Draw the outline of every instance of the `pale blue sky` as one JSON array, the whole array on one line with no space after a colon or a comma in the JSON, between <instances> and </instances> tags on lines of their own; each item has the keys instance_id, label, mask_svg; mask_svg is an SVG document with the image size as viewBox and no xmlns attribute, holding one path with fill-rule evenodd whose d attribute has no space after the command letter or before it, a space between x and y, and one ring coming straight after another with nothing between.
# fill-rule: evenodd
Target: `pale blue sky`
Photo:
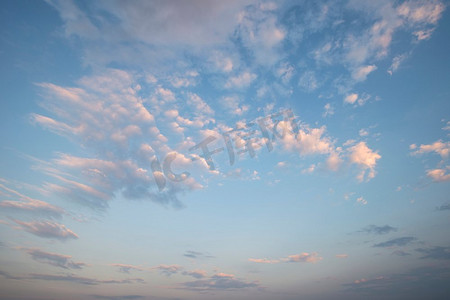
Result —
<instances>
[{"instance_id":1,"label":"pale blue sky","mask_svg":"<svg viewBox=\"0 0 450 300\"><path fill-rule=\"evenodd\" d=\"M0 112L0 299L445 299L450 292L450 243L448 230L450 207L450 84L450 19L447 1L235 1L3 1L0 6L1 33ZM223 147L224 151L211 155L216 170L210 169L196 146L209 137L217 138L208 145L210 151ZM258 121L264 120L271 135L273 128L292 130L273 139L273 149L267 149ZM174 157L171 167L174 173L190 172L185 179L175 183L163 166L166 157ZM223 134L232 135L235 161L231 166ZM253 137L254 158L246 151L245 134ZM159 159L161 170L154 166Z\"/></svg>"}]
</instances>

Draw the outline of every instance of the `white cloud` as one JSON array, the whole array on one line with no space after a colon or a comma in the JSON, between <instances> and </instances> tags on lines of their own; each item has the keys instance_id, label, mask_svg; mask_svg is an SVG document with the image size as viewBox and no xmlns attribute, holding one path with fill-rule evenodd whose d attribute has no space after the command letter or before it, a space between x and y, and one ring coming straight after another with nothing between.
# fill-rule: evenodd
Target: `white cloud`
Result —
<instances>
[{"instance_id":1,"label":"white cloud","mask_svg":"<svg viewBox=\"0 0 450 300\"><path fill-rule=\"evenodd\" d=\"M226 88L236 88L240 89L241 88L248 87L257 77L257 75L253 73L246 71L245 71L240 74L236 76L232 77L230 77L225 85Z\"/></svg>"},{"instance_id":2,"label":"white cloud","mask_svg":"<svg viewBox=\"0 0 450 300\"><path fill-rule=\"evenodd\" d=\"M301 87L308 92L312 92L318 88L319 84L316 78L315 72L311 71L307 71L303 73L299 79L299 86Z\"/></svg>"},{"instance_id":3,"label":"white cloud","mask_svg":"<svg viewBox=\"0 0 450 300\"><path fill-rule=\"evenodd\" d=\"M377 161L381 157L378 153L373 151L369 148L367 146L365 142L360 142L353 146L348 149L350 153L349 156L350 162L358 165L361 169L361 171L357 177L359 181L363 181L366 176L366 180L372 179L375 175L375 169ZM366 170L368 170L367 176L366 174Z\"/></svg>"},{"instance_id":4,"label":"white cloud","mask_svg":"<svg viewBox=\"0 0 450 300\"><path fill-rule=\"evenodd\" d=\"M413 152L412 154L417 155L427 153L434 152L440 155L443 159L448 158L448 157L450 153L450 142L444 142L441 140L439 140L431 144L424 144L420 145L419 149ZM413 150L416 149L416 146L411 148L412 144L409 148Z\"/></svg>"},{"instance_id":5,"label":"white cloud","mask_svg":"<svg viewBox=\"0 0 450 300\"><path fill-rule=\"evenodd\" d=\"M358 197L356 201L358 204L365 205L368 203L363 197Z\"/></svg>"},{"instance_id":6,"label":"white cloud","mask_svg":"<svg viewBox=\"0 0 450 300\"><path fill-rule=\"evenodd\" d=\"M362 66L355 69L352 73L352 77L357 81L365 81L368 75L369 74L377 69L378 68L374 65L365 65L367 66Z\"/></svg>"},{"instance_id":7,"label":"white cloud","mask_svg":"<svg viewBox=\"0 0 450 300\"><path fill-rule=\"evenodd\" d=\"M406 54L396 55L392 60L392 63L387 72L391 75L397 70L402 62L406 59L408 55Z\"/></svg>"},{"instance_id":8,"label":"white cloud","mask_svg":"<svg viewBox=\"0 0 450 300\"><path fill-rule=\"evenodd\" d=\"M427 171L427 175L435 181L437 182L450 181L450 173L447 171L450 170L450 166L446 166L446 169L435 169L429 170Z\"/></svg>"},{"instance_id":9,"label":"white cloud","mask_svg":"<svg viewBox=\"0 0 450 300\"><path fill-rule=\"evenodd\" d=\"M327 103L324 107L324 111L322 115L324 117L330 116L334 114L334 110L333 106L329 103Z\"/></svg>"},{"instance_id":10,"label":"white cloud","mask_svg":"<svg viewBox=\"0 0 450 300\"><path fill-rule=\"evenodd\" d=\"M345 103L354 104L358 99L358 94L354 93L347 95L344 100Z\"/></svg>"}]
</instances>

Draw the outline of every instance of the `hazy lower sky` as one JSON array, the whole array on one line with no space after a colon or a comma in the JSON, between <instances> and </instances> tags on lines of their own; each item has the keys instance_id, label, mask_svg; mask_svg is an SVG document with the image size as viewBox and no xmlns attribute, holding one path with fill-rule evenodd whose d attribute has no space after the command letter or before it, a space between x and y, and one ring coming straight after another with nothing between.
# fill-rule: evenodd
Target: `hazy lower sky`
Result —
<instances>
[{"instance_id":1,"label":"hazy lower sky","mask_svg":"<svg viewBox=\"0 0 450 300\"><path fill-rule=\"evenodd\" d=\"M150 299L222 300L375 299L449 299L450 291L450 15L447 1L251 1L2 1L0 5L0 121L0 299Z\"/></svg>"}]
</instances>

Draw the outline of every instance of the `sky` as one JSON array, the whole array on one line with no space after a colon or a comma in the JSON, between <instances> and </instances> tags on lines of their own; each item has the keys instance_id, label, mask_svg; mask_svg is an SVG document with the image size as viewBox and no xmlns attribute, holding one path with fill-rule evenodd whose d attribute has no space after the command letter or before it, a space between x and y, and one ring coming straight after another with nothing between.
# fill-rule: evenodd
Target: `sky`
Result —
<instances>
[{"instance_id":1,"label":"sky","mask_svg":"<svg viewBox=\"0 0 450 300\"><path fill-rule=\"evenodd\" d=\"M386 1L268 1L246 0L218 1L19 1L2 1L0 5L0 259L0 299L114 299L185 300L412 299L449 299L450 291L450 21L449 2L436 0Z\"/></svg>"}]
</instances>

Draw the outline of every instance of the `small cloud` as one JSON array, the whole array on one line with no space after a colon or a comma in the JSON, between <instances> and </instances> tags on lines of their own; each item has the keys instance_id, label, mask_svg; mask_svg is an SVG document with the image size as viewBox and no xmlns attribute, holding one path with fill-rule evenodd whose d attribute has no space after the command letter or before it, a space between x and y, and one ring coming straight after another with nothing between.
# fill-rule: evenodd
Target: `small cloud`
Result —
<instances>
[{"instance_id":1,"label":"small cloud","mask_svg":"<svg viewBox=\"0 0 450 300\"><path fill-rule=\"evenodd\" d=\"M374 65L366 65L368 66L363 66L358 68L352 72L352 77L357 81L362 81L366 80L367 76L372 72L376 70L378 68Z\"/></svg>"},{"instance_id":2,"label":"small cloud","mask_svg":"<svg viewBox=\"0 0 450 300\"><path fill-rule=\"evenodd\" d=\"M182 283L180 288L184 289L198 291L203 291L226 290L235 290L260 287L259 282L248 282L244 280L237 278L232 274L218 273L208 278L189 282Z\"/></svg>"},{"instance_id":3,"label":"small cloud","mask_svg":"<svg viewBox=\"0 0 450 300\"><path fill-rule=\"evenodd\" d=\"M350 162L358 165L362 169L357 177L358 181L363 181L365 176L367 181L375 177L376 172L375 171L375 167L378 159L382 158L377 152L372 150L367 146L365 142L359 142L359 143L349 148L350 154ZM366 173L367 169L368 171L367 176Z\"/></svg>"},{"instance_id":4,"label":"small cloud","mask_svg":"<svg viewBox=\"0 0 450 300\"><path fill-rule=\"evenodd\" d=\"M336 254L338 255L334 255L338 258L343 259L348 258L348 255L346 254Z\"/></svg>"},{"instance_id":5,"label":"small cloud","mask_svg":"<svg viewBox=\"0 0 450 300\"><path fill-rule=\"evenodd\" d=\"M407 54L401 54L403 55L398 55L393 58L392 62L390 67L388 68L387 73L391 75L397 70L402 62L407 58Z\"/></svg>"},{"instance_id":6,"label":"small cloud","mask_svg":"<svg viewBox=\"0 0 450 300\"><path fill-rule=\"evenodd\" d=\"M24 251L31 256L32 259L36 261L65 269L82 269L87 264L80 262L75 262L71 260L71 256L54 253L46 252L39 249L34 249L22 248L20 249Z\"/></svg>"},{"instance_id":7,"label":"small cloud","mask_svg":"<svg viewBox=\"0 0 450 300\"><path fill-rule=\"evenodd\" d=\"M428 170L426 174L428 174L426 175L434 180L432 181L439 182L450 181L450 172L449 174L447 170L448 170L450 169L450 166L446 166L446 169L436 169Z\"/></svg>"},{"instance_id":8,"label":"small cloud","mask_svg":"<svg viewBox=\"0 0 450 300\"><path fill-rule=\"evenodd\" d=\"M347 95L344 100L344 103L354 104L358 99L358 94L354 93Z\"/></svg>"},{"instance_id":9,"label":"small cloud","mask_svg":"<svg viewBox=\"0 0 450 300\"><path fill-rule=\"evenodd\" d=\"M204 253L190 250L189 250L185 252L184 256L189 258L198 259L208 258L212 258L215 257Z\"/></svg>"},{"instance_id":10,"label":"small cloud","mask_svg":"<svg viewBox=\"0 0 450 300\"><path fill-rule=\"evenodd\" d=\"M407 256L411 255L410 253L400 250L395 250L392 254L392 255L403 256Z\"/></svg>"},{"instance_id":11,"label":"small cloud","mask_svg":"<svg viewBox=\"0 0 450 300\"><path fill-rule=\"evenodd\" d=\"M359 199L358 197L356 201L358 204L365 205L369 203L362 197L359 197Z\"/></svg>"},{"instance_id":12,"label":"small cloud","mask_svg":"<svg viewBox=\"0 0 450 300\"><path fill-rule=\"evenodd\" d=\"M248 260L251 262L266 264L273 264L278 263L281 261L276 259L275 260L267 259L266 258L258 259L257 259L249 258Z\"/></svg>"},{"instance_id":13,"label":"small cloud","mask_svg":"<svg viewBox=\"0 0 450 300\"><path fill-rule=\"evenodd\" d=\"M241 88L248 87L257 77L257 75L253 73L246 71L236 76L232 77L231 76L225 85L226 88Z\"/></svg>"},{"instance_id":14,"label":"small cloud","mask_svg":"<svg viewBox=\"0 0 450 300\"><path fill-rule=\"evenodd\" d=\"M365 232L371 234L375 234L379 235L386 234L388 233L397 231L397 228L393 227L389 225L379 226L373 225L369 225L361 230L360 232Z\"/></svg>"},{"instance_id":15,"label":"small cloud","mask_svg":"<svg viewBox=\"0 0 450 300\"><path fill-rule=\"evenodd\" d=\"M311 253L305 253L307 252L299 254L291 255L287 256L289 257L283 258L282 257L281 261L292 263L302 262L311 263L315 263L323 259L323 258L317 255L319 254L315 252Z\"/></svg>"},{"instance_id":16,"label":"small cloud","mask_svg":"<svg viewBox=\"0 0 450 300\"><path fill-rule=\"evenodd\" d=\"M334 114L334 109L330 103L326 103L324 107L324 111L322 115L324 118L328 116L330 116Z\"/></svg>"},{"instance_id":17,"label":"small cloud","mask_svg":"<svg viewBox=\"0 0 450 300\"><path fill-rule=\"evenodd\" d=\"M383 248L397 246L404 246L416 240L418 240L414 237L399 237L401 238L397 238L389 240L385 242L379 243L372 246L374 247L381 247Z\"/></svg>"},{"instance_id":18,"label":"small cloud","mask_svg":"<svg viewBox=\"0 0 450 300\"><path fill-rule=\"evenodd\" d=\"M182 275L189 276L199 279L207 277L207 272L204 270L194 270L192 271L186 271L182 272Z\"/></svg>"},{"instance_id":19,"label":"small cloud","mask_svg":"<svg viewBox=\"0 0 450 300\"><path fill-rule=\"evenodd\" d=\"M74 239L78 239L78 235L69 229L64 225L51 221L39 221L25 222L17 220L13 221L19 225L20 225L20 228L28 232L40 237L47 238L53 238L61 240Z\"/></svg>"},{"instance_id":20,"label":"small cloud","mask_svg":"<svg viewBox=\"0 0 450 300\"><path fill-rule=\"evenodd\" d=\"M307 72L303 73L299 80L299 86L301 87L308 92L312 92L318 88L319 84L317 80L314 72L310 71L305 71Z\"/></svg>"},{"instance_id":21,"label":"small cloud","mask_svg":"<svg viewBox=\"0 0 450 300\"><path fill-rule=\"evenodd\" d=\"M368 136L369 132L368 131L364 129L360 129L359 131L359 135L362 137Z\"/></svg>"},{"instance_id":22,"label":"small cloud","mask_svg":"<svg viewBox=\"0 0 450 300\"><path fill-rule=\"evenodd\" d=\"M165 265L161 264L161 265L151 268L152 269L156 269L160 271L160 273L169 277L174 274L176 274L182 270L183 269L181 266L177 265Z\"/></svg>"},{"instance_id":23,"label":"small cloud","mask_svg":"<svg viewBox=\"0 0 450 300\"><path fill-rule=\"evenodd\" d=\"M111 266L117 267L119 268L119 272L124 273L130 273L131 270L134 270L143 271L143 268L137 266L124 264L111 264Z\"/></svg>"},{"instance_id":24,"label":"small cloud","mask_svg":"<svg viewBox=\"0 0 450 300\"><path fill-rule=\"evenodd\" d=\"M436 210L440 211L449 210L450 210L450 204L444 204L446 205L442 205L438 207L436 207Z\"/></svg>"},{"instance_id":25,"label":"small cloud","mask_svg":"<svg viewBox=\"0 0 450 300\"><path fill-rule=\"evenodd\" d=\"M436 247L424 249L424 248L415 249L416 251L421 253L425 255L424 256L420 258L424 259L428 258L432 259L441 260L450 260L450 247L446 247L436 246Z\"/></svg>"}]
</instances>

